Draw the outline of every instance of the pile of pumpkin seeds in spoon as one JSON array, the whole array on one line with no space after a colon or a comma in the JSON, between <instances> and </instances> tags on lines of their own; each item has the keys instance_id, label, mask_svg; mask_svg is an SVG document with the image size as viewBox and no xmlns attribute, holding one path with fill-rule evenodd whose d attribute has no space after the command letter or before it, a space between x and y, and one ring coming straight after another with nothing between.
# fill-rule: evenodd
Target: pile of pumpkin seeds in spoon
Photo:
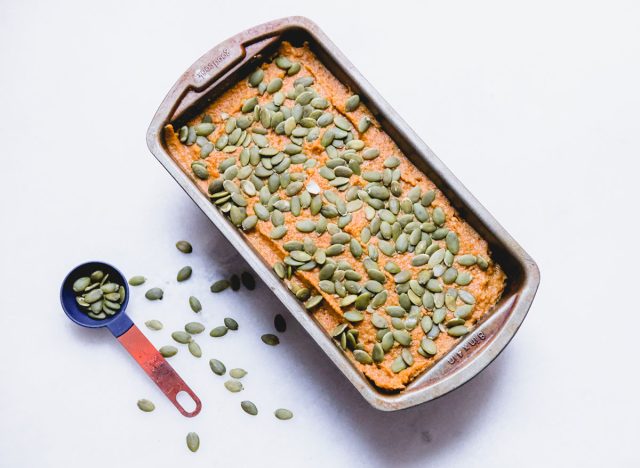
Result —
<instances>
[{"instance_id":1,"label":"pile of pumpkin seeds in spoon","mask_svg":"<svg viewBox=\"0 0 640 468\"><path fill-rule=\"evenodd\" d=\"M274 60L282 75L265 82L265 73L260 67L248 77L246 85L255 93L241 103L239 111L233 115L223 114L224 130L217 129L210 115L204 115L200 122L179 129L178 138L186 146L198 145L200 158L191 164L194 178L209 181L208 193L212 203L225 213L236 227L246 232L268 229L268 236L287 252L272 268L309 311L327 302L339 304L341 322L330 332L339 347L351 352L354 360L363 365L381 365L389 352L394 358L388 365L395 374L413 366L416 357L411 352L412 331L418 327L423 331L416 352L428 360L438 353L437 339L441 333L455 338L468 334L476 299L466 288L474 280L467 267L476 265L482 270L489 268L489 261L482 256L461 252L458 235L447 223L445 210L436 204L436 192L419 187L403 188L400 157L384 154L361 139L373 123L366 115L354 127L347 115L361 106L359 95L351 95L343 104L343 113L314 88L314 76L297 76L289 88L283 89L283 77L301 75L300 64L282 55ZM359 325L367 321L377 330L374 344L359 342ZM350 232L349 226L356 216L364 216L368 224L358 232ZM307 149L319 141L323 149L323 158L314 157ZM209 157L219 153L230 154L213 169ZM312 178L316 173L326 180L329 188L324 190ZM383 160L382 170L370 170L370 161Z\"/></svg>"},{"instance_id":2,"label":"pile of pumpkin seeds in spoon","mask_svg":"<svg viewBox=\"0 0 640 468\"><path fill-rule=\"evenodd\" d=\"M76 297L76 301L83 311L91 318L97 320L102 320L114 315L120 310L121 306L125 299L126 292L124 286L108 281L109 274L97 269L88 276L79 278L74 282L72 287L74 292L78 294Z\"/></svg>"}]
</instances>

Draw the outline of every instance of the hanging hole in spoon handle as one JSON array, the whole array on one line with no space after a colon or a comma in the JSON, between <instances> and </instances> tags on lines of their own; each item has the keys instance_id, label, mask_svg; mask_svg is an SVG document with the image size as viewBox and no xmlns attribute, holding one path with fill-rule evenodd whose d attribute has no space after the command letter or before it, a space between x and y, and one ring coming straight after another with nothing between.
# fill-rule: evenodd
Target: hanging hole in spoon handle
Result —
<instances>
[{"instance_id":1,"label":"hanging hole in spoon handle","mask_svg":"<svg viewBox=\"0 0 640 468\"><path fill-rule=\"evenodd\" d=\"M195 416L200 412L202 405L200 400L172 367L141 332L137 326L134 325L118 337L116 334L117 339L165 394L169 399L184 416L189 417ZM177 398L177 395L182 392L186 392L191 398L195 404L195 408L190 411L184 408ZM184 401L183 397L179 398Z\"/></svg>"}]
</instances>

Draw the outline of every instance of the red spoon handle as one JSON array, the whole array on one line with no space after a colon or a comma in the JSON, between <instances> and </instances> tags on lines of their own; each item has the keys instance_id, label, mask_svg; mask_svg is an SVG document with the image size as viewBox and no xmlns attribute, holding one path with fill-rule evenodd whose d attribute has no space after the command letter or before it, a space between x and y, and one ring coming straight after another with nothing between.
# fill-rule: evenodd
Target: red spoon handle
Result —
<instances>
[{"instance_id":1,"label":"red spoon handle","mask_svg":"<svg viewBox=\"0 0 640 468\"><path fill-rule=\"evenodd\" d=\"M117 338L118 340L158 386L183 415L187 417L193 417L199 413L202 405L200 400L171 366L142 333L137 326L133 325L129 330ZM182 390L191 396L196 405L195 409L189 412L184 409L177 400L176 397Z\"/></svg>"}]
</instances>

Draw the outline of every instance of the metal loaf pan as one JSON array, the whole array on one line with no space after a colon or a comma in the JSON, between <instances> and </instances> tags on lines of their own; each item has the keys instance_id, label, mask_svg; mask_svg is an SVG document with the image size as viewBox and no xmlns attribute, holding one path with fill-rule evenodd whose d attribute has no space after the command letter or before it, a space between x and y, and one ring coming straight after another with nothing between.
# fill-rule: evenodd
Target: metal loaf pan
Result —
<instances>
[{"instance_id":1,"label":"metal loaf pan","mask_svg":"<svg viewBox=\"0 0 640 468\"><path fill-rule=\"evenodd\" d=\"M534 261L460 182L366 80L318 27L305 17L288 17L254 27L232 37L213 48L196 61L179 79L162 102L147 131L148 148L185 191L234 246L322 349L373 407L386 411L399 410L432 400L462 385L483 370L504 348L512 338L525 318L539 284L539 271ZM335 76L358 94L386 131L408 158L440 188L465 220L473 226L489 243L494 260L500 264L507 276L506 288L500 301L486 318L453 349L400 393L386 394L374 387L352 364L257 253L225 216L212 205L209 200L171 158L164 141L163 128L170 123L177 128L196 115L219 95L248 74L259 62L273 53L283 39L298 45L307 42L313 51Z\"/></svg>"}]
</instances>

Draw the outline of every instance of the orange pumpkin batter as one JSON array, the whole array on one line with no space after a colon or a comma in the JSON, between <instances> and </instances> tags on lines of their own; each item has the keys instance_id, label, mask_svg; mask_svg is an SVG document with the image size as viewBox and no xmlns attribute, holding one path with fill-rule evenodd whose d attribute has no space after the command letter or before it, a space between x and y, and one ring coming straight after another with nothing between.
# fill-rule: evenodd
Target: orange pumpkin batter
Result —
<instances>
[{"instance_id":1,"label":"orange pumpkin batter","mask_svg":"<svg viewBox=\"0 0 640 468\"><path fill-rule=\"evenodd\" d=\"M421 270L430 270L429 276L438 273L443 292L431 294L440 300L451 288L473 297L472 312L463 321L468 330L496 304L504 288L505 276L500 267L492 262L487 244L469 224L462 220L438 188L406 158L387 134L381 130L374 117L362 103L349 112L344 106L351 95L350 90L335 78L306 46L299 47L283 42L278 55L289 59L279 68L274 61L261 64L264 76L258 88L250 86L246 80L239 82L213 102L205 111L215 126L215 130L204 138L213 143L224 143L228 119L255 115L251 126L243 130L244 145L226 145L221 150L215 149L204 159L200 158L201 148L198 144L186 145L170 124L165 130L166 144L172 157L206 195L211 181L221 177L219 164L231 157L236 158L238 168L242 168L241 151L255 145L252 140L253 129L258 127L270 146L281 151L290 143L291 135L276 133L273 128L262 129L259 112L240 112L243 104L253 97L258 97L258 106L271 109L271 118L279 107L272 104L275 94L263 90L275 78L282 78L281 94L295 96L294 82L301 77L313 77L313 84L307 89L298 88L297 96L310 89L314 96L327 99L329 107L318 109L347 119L353 127L348 133L352 135L334 143L339 147L330 156L322 142L322 136L332 125L319 129L318 137L312 141L296 138L308 160L314 159L316 164L291 164L286 171L292 177L301 179L313 199L316 191L332 191L344 200L346 191L338 189L318 172L328 161L351 146L359 156L367 148L377 149L381 155L373 159L358 158L360 175L353 172L347 185L365 191L371 184L361 176L367 173L399 170L400 176L395 185L402 190L395 207L406 198L410 189L420 187L420 196L431 190L435 191L435 199L426 206L431 222L436 206L444 212L446 220L440 228L456 233L459 246L457 255L447 254L449 259L455 258L451 265L412 265L416 251L396 252L389 258L377 248L377 262L386 279L383 284L387 297L383 305L375 310L370 306L363 312L364 320L348 323L348 328L357 330L358 349L371 357L375 343L380 343L381 335L405 326L385 313L385 307L398 305L400 301L393 274L384 269L387 262L392 261L402 270L410 271L414 280ZM434 317L434 308L414 305L411 310L415 319L419 313L417 326L413 323L407 327L412 341L406 347L395 341L380 362L363 363L367 358L356 360L352 348L345 351L356 367L379 388L386 391L399 391L442 357L456 344L459 338L448 334L445 323L454 318L456 308L466 304L458 297L453 307L437 307L446 310L446 317L440 326L441 332L433 341L437 347L436 355L420 352L425 332L419 323L424 316ZM291 254L282 247L291 241L312 242L319 249L327 249L331 244L332 235L328 230L320 234L299 232L294 226L302 220L317 221L321 215L313 214L307 206L296 216L290 211L282 212L287 232L281 239L272 239L273 223L269 220L260 220L243 234L270 267ZM307 271L295 270L286 282L294 292L306 287L311 293L322 296L323 301L309 311L322 328L331 333L338 324L347 323L343 314L355 310L353 304L341 308L342 296L319 290L319 272L322 264ZM336 227L338 217L328 219L331 231L347 233L364 250L359 259L354 256L347 243L343 252L324 261L346 261L361 278L359 284L364 284L369 278L362 260L369 255L369 246L379 247L381 238L362 233L371 229L371 211L364 202L362 207L350 213L352 219L341 229ZM241 194L248 206L233 208L245 218L255 214L254 206L260 195L250 190ZM468 272L472 278L468 284L442 284L442 271L453 267L461 280ZM206 181L194 176L191 164L200 160L209 175ZM374 312L388 321L388 332L381 332L370 320ZM446 239L432 239L428 233L421 237L446 250ZM385 162L392 155L400 159L399 167L385 168ZM458 263L462 255L479 260L474 264L465 266ZM288 77L286 64L300 64L300 70ZM411 364L400 361L403 348L409 351ZM358 130L363 118L369 118L370 126L362 132ZM283 187L275 191L285 200L291 200ZM281 106L292 108L296 101L286 98ZM310 104L304 104L305 115L314 110ZM198 118L188 123L191 128L202 121ZM398 242L396 234L388 242ZM349 139L358 140L349 146ZM342 273L336 277L340 283Z\"/></svg>"}]
</instances>

